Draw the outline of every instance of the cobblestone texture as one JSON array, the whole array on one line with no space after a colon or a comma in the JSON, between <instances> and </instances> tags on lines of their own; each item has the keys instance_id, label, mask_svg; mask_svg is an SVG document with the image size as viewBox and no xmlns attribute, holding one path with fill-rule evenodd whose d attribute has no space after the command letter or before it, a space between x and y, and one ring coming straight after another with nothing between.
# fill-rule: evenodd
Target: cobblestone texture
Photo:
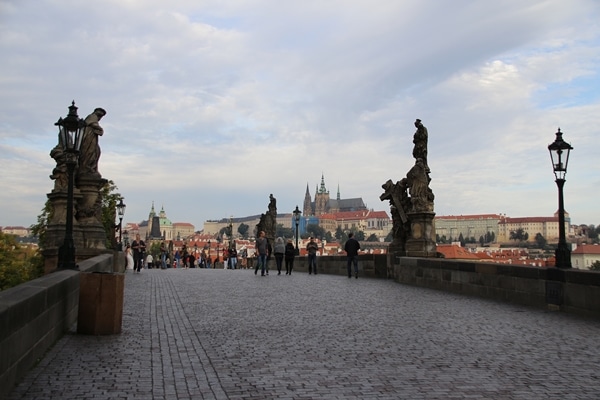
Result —
<instances>
[{"instance_id":1,"label":"cobblestone texture","mask_svg":"<svg viewBox=\"0 0 600 400\"><path fill-rule=\"evenodd\" d=\"M398 284L391 281L298 273L288 276L255 276L252 270L145 270L140 274L127 273L122 334L109 336L87 336L68 333L9 395L8 399L413 399L600 399L600 321L584 319L554 312L548 312Z\"/></svg>"}]
</instances>

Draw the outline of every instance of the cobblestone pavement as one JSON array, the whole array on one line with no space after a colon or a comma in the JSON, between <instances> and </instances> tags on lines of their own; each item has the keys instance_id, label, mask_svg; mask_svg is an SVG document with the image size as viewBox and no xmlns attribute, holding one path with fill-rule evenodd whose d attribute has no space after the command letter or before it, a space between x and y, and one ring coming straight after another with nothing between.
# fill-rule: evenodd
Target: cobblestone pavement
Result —
<instances>
[{"instance_id":1,"label":"cobblestone pavement","mask_svg":"<svg viewBox=\"0 0 600 400\"><path fill-rule=\"evenodd\" d=\"M9 399L367 399L600 399L600 321L401 285L391 281L298 273L288 276L255 276L252 270L145 270L140 274L127 273L122 334L109 336L87 336L68 333L11 393Z\"/></svg>"}]
</instances>

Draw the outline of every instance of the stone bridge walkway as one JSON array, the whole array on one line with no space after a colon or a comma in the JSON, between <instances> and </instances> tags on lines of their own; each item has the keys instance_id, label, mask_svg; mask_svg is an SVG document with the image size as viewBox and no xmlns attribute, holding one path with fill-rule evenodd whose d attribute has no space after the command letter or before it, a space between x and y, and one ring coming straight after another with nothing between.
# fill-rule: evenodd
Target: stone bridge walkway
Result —
<instances>
[{"instance_id":1,"label":"stone bridge walkway","mask_svg":"<svg viewBox=\"0 0 600 400\"><path fill-rule=\"evenodd\" d=\"M397 284L391 281L299 273L262 277L249 270L144 270L141 274L127 273L122 334L110 336L87 336L68 333L9 395L10 399L373 399L600 399L600 321L592 320Z\"/></svg>"}]
</instances>

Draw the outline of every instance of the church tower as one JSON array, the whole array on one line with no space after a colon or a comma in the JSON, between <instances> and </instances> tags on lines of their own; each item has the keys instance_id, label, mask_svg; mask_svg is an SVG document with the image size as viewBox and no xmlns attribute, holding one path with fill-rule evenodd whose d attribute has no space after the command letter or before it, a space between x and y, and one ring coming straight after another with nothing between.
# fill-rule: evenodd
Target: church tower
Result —
<instances>
[{"instance_id":1,"label":"church tower","mask_svg":"<svg viewBox=\"0 0 600 400\"><path fill-rule=\"evenodd\" d=\"M147 230L146 232L146 236L148 236L152 230L153 225L154 221L154 216L155 218L156 214L154 207L154 201L152 201L152 205L150 213L149 213Z\"/></svg>"},{"instance_id":2,"label":"church tower","mask_svg":"<svg viewBox=\"0 0 600 400\"><path fill-rule=\"evenodd\" d=\"M306 217L314 215L314 213L312 207L312 202L309 190L308 183L307 184L306 191L303 206L303 215Z\"/></svg>"},{"instance_id":3,"label":"church tower","mask_svg":"<svg viewBox=\"0 0 600 400\"><path fill-rule=\"evenodd\" d=\"M322 173L321 183L315 195L315 206L314 215L318 216L326 213L329 211L328 208L330 198L329 195L329 191L326 189L323 175Z\"/></svg>"}]
</instances>

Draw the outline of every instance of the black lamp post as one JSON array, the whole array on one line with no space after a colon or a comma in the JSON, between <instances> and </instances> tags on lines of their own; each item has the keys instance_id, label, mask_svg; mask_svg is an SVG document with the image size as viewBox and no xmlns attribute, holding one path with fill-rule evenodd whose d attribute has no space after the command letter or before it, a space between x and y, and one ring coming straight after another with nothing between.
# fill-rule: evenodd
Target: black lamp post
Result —
<instances>
[{"instance_id":1,"label":"black lamp post","mask_svg":"<svg viewBox=\"0 0 600 400\"><path fill-rule=\"evenodd\" d=\"M86 125L85 121L78 116L74 100L69 108L69 112L66 118L59 118L55 125L59 127L59 142L65 155L65 161L67 168L68 178L67 199L66 228L64 241L63 245L59 248L58 265L58 269L77 269L76 260L76 251L73 236L73 211L74 171L77 164L82 138Z\"/></svg>"},{"instance_id":2,"label":"black lamp post","mask_svg":"<svg viewBox=\"0 0 600 400\"><path fill-rule=\"evenodd\" d=\"M116 206L119 219L119 223L117 227L117 228L119 232L119 251L122 251L123 248L122 243L122 222L126 206L123 202L123 198L120 198L119 202Z\"/></svg>"},{"instance_id":3,"label":"black lamp post","mask_svg":"<svg viewBox=\"0 0 600 400\"><path fill-rule=\"evenodd\" d=\"M556 134L556 138L554 142L548 146L552 162L553 169L555 177L555 181L558 187L558 195L559 233L559 240L557 248L555 252L556 264L556 268L571 268L570 250L567 245L565 230L565 217L563 191L569 158L570 151L574 148L570 144L565 142L562 137L562 133L559 128Z\"/></svg>"},{"instance_id":4,"label":"black lamp post","mask_svg":"<svg viewBox=\"0 0 600 400\"><path fill-rule=\"evenodd\" d=\"M230 250L233 246L233 226L232 219L233 217L231 216L229 220L228 232L229 238L229 242L228 246Z\"/></svg>"},{"instance_id":5,"label":"black lamp post","mask_svg":"<svg viewBox=\"0 0 600 400\"><path fill-rule=\"evenodd\" d=\"M208 256L210 260L211 246L211 241L209 238L208 243Z\"/></svg>"},{"instance_id":6,"label":"black lamp post","mask_svg":"<svg viewBox=\"0 0 600 400\"><path fill-rule=\"evenodd\" d=\"M298 236L298 229L301 213L297 205L295 209L293 212L295 222L295 226L296 248L296 255L299 255Z\"/></svg>"}]
</instances>

